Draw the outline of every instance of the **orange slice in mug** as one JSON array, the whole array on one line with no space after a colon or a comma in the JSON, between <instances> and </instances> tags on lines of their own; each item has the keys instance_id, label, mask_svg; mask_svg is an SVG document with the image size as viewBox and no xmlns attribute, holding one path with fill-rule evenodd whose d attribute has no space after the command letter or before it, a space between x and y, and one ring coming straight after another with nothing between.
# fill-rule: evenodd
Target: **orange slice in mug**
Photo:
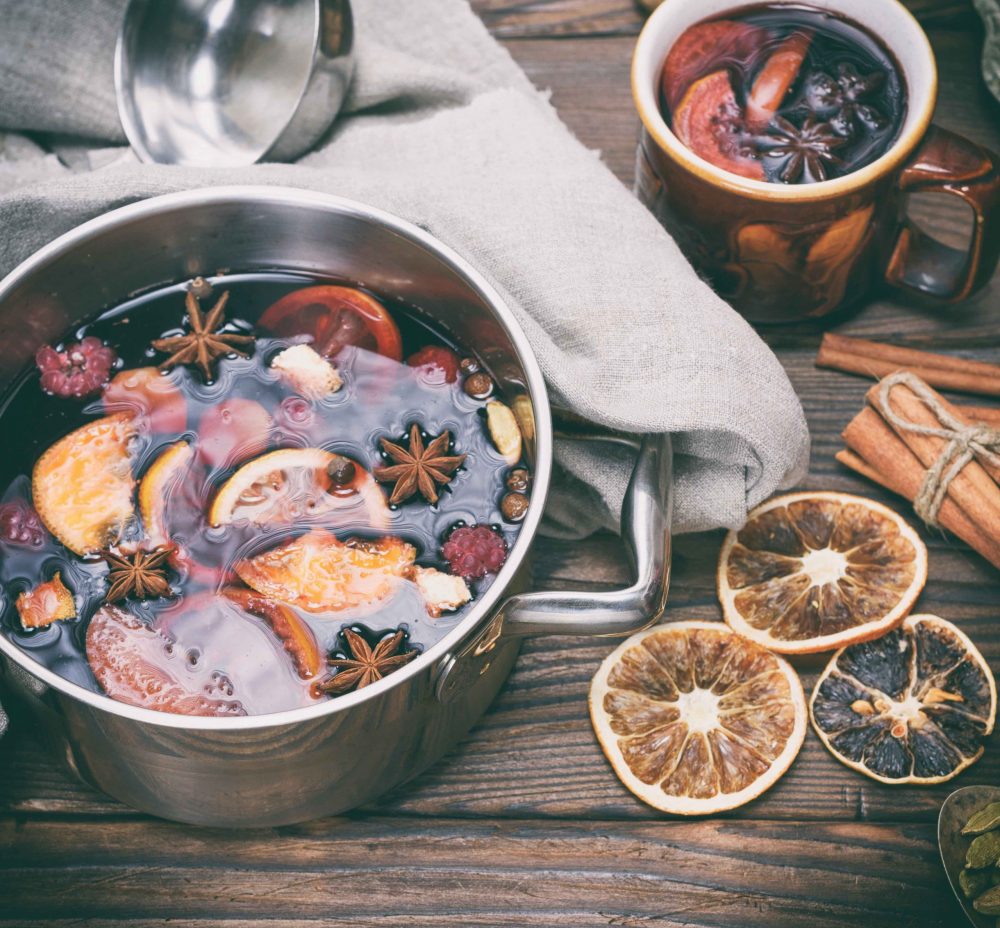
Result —
<instances>
[{"instance_id":1,"label":"orange slice in mug","mask_svg":"<svg viewBox=\"0 0 1000 928\"><path fill-rule=\"evenodd\" d=\"M415 560L416 552L413 546L397 538L389 537L377 540L350 540L344 543L327 531L313 531L288 543L237 563L234 571L246 585L266 597L316 613L374 606L391 596Z\"/></svg>"},{"instance_id":2,"label":"orange slice in mug","mask_svg":"<svg viewBox=\"0 0 1000 928\"><path fill-rule=\"evenodd\" d=\"M32 477L32 495L35 508L47 529L70 550L81 556L96 552L119 540L126 525L134 519L133 494L135 483L131 467L130 444L136 433L132 418L123 412L90 422L56 442L36 462Z\"/></svg>"},{"instance_id":3,"label":"orange slice in mug","mask_svg":"<svg viewBox=\"0 0 1000 928\"><path fill-rule=\"evenodd\" d=\"M358 464L319 448L297 448L270 452L243 465L219 488L209 509L208 520L214 527L240 522L259 524L289 524L316 519L334 512L347 518L356 513L359 521L373 528L383 528L388 524L389 513L384 494L371 475ZM341 485L335 484L329 469L346 462L353 466L353 475Z\"/></svg>"}]
</instances>

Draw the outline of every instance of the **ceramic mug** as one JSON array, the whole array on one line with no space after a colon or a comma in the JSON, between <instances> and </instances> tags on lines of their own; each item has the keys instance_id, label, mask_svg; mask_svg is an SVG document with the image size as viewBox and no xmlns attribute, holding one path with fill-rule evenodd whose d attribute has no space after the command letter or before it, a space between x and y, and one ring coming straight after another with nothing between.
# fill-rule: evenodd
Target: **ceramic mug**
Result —
<instances>
[{"instance_id":1,"label":"ceramic mug","mask_svg":"<svg viewBox=\"0 0 1000 928\"><path fill-rule=\"evenodd\" d=\"M851 20L882 39L896 59L907 88L907 110L896 140L879 159L845 176L811 184L787 185L745 178L716 167L689 150L672 132L658 108L661 65L673 44L688 27L704 19L719 17L747 6L732 0L666 0L649 18L637 41L632 67L632 91L642 124L636 171L636 193L670 231L693 264L732 305L754 322L786 322L821 316L864 299L883 283L940 304L963 300L989 281L1000 257L1000 176L997 155L951 132L931 125L937 90L936 62L928 38L909 11L896 0L810 0L811 6ZM941 192L961 198L974 212L973 230L967 249L952 248L936 240L906 217L907 193Z\"/></svg>"}]
</instances>

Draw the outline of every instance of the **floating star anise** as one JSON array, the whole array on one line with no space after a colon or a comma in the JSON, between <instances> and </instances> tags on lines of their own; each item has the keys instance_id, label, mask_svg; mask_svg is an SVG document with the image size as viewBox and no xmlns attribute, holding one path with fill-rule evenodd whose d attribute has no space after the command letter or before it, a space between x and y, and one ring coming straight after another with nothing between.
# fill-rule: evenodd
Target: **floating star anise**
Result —
<instances>
[{"instance_id":1,"label":"floating star anise","mask_svg":"<svg viewBox=\"0 0 1000 928\"><path fill-rule=\"evenodd\" d=\"M828 123L822 123L812 116L807 116L799 128L783 117L776 116L770 124L767 135L757 139L757 146L766 157L780 160L778 175L781 181L788 183L804 182L810 183L827 179L827 166L840 163L834 151L847 143L847 139L836 134Z\"/></svg>"},{"instance_id":2,"label":"floating star anise","mask_svg":"<svg viewBox=\"0 0 1000 928\"><path fill-rule=\"evenodd\" d=\"M465 460L465 455L447 455L452 436L447 430L435 438L425 447L419 426L414 424L410 427L408 448L384 438L380 441L381 447L394 463L392 466L375 468L373 474L381 482L396 482L389 503L395 505L409 498L419 491L431 504L436 503L439 497L436 484L443 486L449 483L455 471Z\"/></svg>"},{"instance_id":3,"label":"floating star anise","mask_svg":"<svg viewBox=\"0 0 1000 928\"><path fill-rule=\"evenodd\" d=\"M128 555L106 550L100 555L109 565L108 582L109 586L105 598L108 603L118 602L129 596L140 600L170 596L171 588L167 578L166 562L173 548L168 547L159 547L151 551L138 550Z\"/></svg>"},{"instance_id":4,"label":"floating star anise","mask_svg":"<svg viewBox=\"0 0 1000 928\"><path fill-rule=\"evenodd\" d=\"M876 71L867 75L861 75L851 63L843 63L838 66L837 78L821 71L811 75L806 84L805 101L815 115L827 121L838 135L849 137L857 125L873 131L884 128L888 121L874 106L863 101L882 87L886 76L884 72Z\"/></svg>"},{"instance_id":5,"label":"floating star anise","mask_svg":"<svg viewBox=\"0 0 1000 928\"><path fill-rule=\"evenodd\" d=\"M217 359L233 353L247 357L242 347L252 345L255 340L252 336L223 332L224 320L223 315L229 295L228 291L223 293L207 315L203 317L198 298L190 289L185 300L190 331L184 335L154 340L151 345L158 351L171 354L161 366L166 369L181 365L196 365L201 371L206 382L211 382L213 375L212 365Z\"/></svg>"},{"instance_id":6,"label":"floating star anise","mask_svg":"<svg viewBox=\"0 0 1000 928\"><path fill-rule=\"evenodd\" d=\"M405 633L400 629L390 637L385 637L372 649L362 635L349 628L344 628L342 634L347 642L350 658L330 658L327 665L338 670L336 674L319 684L318 689L330 695L339 695L368 686L412 660L419 652L412 649L404 650Z\"/></svg>"}]
</instances>

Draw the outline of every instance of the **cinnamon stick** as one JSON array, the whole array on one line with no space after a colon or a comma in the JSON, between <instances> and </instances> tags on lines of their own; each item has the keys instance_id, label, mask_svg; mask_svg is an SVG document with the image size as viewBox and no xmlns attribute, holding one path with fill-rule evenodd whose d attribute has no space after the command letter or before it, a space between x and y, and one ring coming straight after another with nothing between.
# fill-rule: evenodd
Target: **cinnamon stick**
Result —
<instances>
[{"instance_id":1,"label":"cinnamon stick","mask_svg":"<svg viewBox=\"0 0 1000 928\"><path fill-rule=\"evenodd\" d=\"M1000 487L976 460L971 460L949 483L947 494L964 512L967 517L988 537L1000 540ZM891 410L904 419L918 425L941 428L941 424L927 406L906 385L898 384L890 391L889 402ZM893 430L923 466L925 470L933 466L947 446L947 440L934 436L924 435L892 426ZM868 400L877 410L879 406L878 384L867 393Z\"/></svg>"},{"instance_id":2,"label":"cinnamon stick","mask_svg":"<svg viewBox=\"0 0 1000 928\"><path fill-rule=\"evenodd\" d=\"M953 409L963 418L969 422L987 425L998 428L1000 428L1000 409L989 407L961 405L963 406L953 406Z\"/></svg>"},{"instance_id":3,"label":"cinnamon stick","mask_svg":"<svg viewBox=\"0 0 1000 928\"><path fill-rule=\"evenodd\" d=\"M879 379L900 369L910 370L931 386L967 393L990 396L1000 396L1000 366L983 362L907 348L830 333L825 333L815 362L817 366Z\"/></svg>"},{"instance_id":4,"label":"cinnamon stick","mask_svg":"<svg viewBox=\"0 0 1000 928\"><path fill-rule=\"evenodd\" d=\"M911 501L916 497L925 475L925 467L874 409L866 407L848 425L842 434L849 450L839 452L836 456L838 461L851 469ZM939 524L962 540L994 565L1000 569L1000 543L985 534L950 497L945 497L938 514Z\"/></svg>"}]
</instances>

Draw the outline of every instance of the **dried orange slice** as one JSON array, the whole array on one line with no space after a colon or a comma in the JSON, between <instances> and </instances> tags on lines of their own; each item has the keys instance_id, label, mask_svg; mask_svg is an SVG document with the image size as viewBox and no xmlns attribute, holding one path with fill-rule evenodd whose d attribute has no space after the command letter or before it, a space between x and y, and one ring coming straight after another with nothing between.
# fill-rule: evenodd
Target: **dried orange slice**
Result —
<instances>
[{"instance_id":1,"label":"dried orange slice","mask_svg":"<svg viewBox=\"0 0 1000 928\"><path fill-rule=\"evenodd\" d=\"M335 511L347 517L356 512L360 520L374 528L384 528L389 522L389 511L382 491L372 476L359 465L349 461L353 468L353 477L341 485L334 484L327 469L332 464L349 460L319 448L297 448L279 450L265 454L243 465L218 490L209 509L208 520L214 527L240 521L257 524L282 523L291 524L317 518Z\"/></svg>"},{"instance_id":2,"label":"dried orange slice","mask_svg":"<svg viewBox=\"0 0 1000 928\"><path fill-rule=\"evenodd\" d=\"M246 585L269 599L278 600L311 612L330 612L378 604L393 594L417 555L414 547L397 538L389 537L374 541L353 539L343 543L328 531L316 530L283 545L237 563L234 571Z\"/></svg>"},{"instance_id":3,"label":"dried orange slice","mask_svg":"<svg viewBox=\"0 0 1000 928\"><path fill-rule=\"evenodd\" d=\"M807 712L801 683L789 663L718 622L685 621L656 627L632 636L607 657L592 680L589 700L591 719L602 749L625 786L641 799L661 811L684 815L712 814L744 804L766 791L783 775L798 754L805 735Z\"/></svg>"},{"instance_id":4,"label":"dried orange slice","mask_svg":"<svg viewBox=\"0 0 1000 928\"><path fill-rule=\"evenodd\" d=\"M138 500L139 508L146 534L155 547L169 544L165 515L168 498L187 472L194 458L194 448L186 441L182 440L170 445L160 453L139 482Z\"/></svg>"},{"instance_id":5,"label":"dried orange slice","mask_svg":"<svg viewBox=\"0 0 1000 928\"><path fill-rule=\"evenodd\" d=\"M864 498L834 492L806 492L777 497L752 510L743 529L728 533L722 548L717 574L718 592L725 618L734 630L779 653L796 654L829 650L877 637L898 624L909 613L927 578L927 551L914 529L889 508Z\"/></svg>"},{"instance_id":6,"label":"dried orange slice","mask_svg":"<svg viewBox=\"0 0 1000 928\"><path fill-rule=\"evenodd\" d=\"M57 441L35 463L32 480L32 494L35 507L46 528L69 549L80 556L97 551L118 541L126 525L134 519L133 494L135 483L131 468L130 442L136 433L131 417L122 412L90 422Z\"/></svg>"},{"instance_id":7,"label":"dried orange slice","mask_svg":"<svg viewBox=\"0 0 1000 928\"><path fill-rule=\"evenodd\" d=\"M76 618L77 614L73 595L62 581L60 572L56 571L51 580L40 584L29 591L22 592L17 598L16 607L22 626L26 629L47 627L56 621Z\"/></svg>"},{"instance_id":8,"label":"dried orange slice","mask_svg":"<svg viewBox=\"0 0 1000 928\"><path fill-rule=\"evenodd\" d=\"M978 760L984 751L983 741L994 729L997 704L996 684L987 662L966 635L949 622L933 615L912 615L882 638L849 646L834 655L816 685L809 705L813 726L824 744L838 760L855 770L881 782L893 784L932 784L947 781Z\"/></svg>"}]
</instances>

